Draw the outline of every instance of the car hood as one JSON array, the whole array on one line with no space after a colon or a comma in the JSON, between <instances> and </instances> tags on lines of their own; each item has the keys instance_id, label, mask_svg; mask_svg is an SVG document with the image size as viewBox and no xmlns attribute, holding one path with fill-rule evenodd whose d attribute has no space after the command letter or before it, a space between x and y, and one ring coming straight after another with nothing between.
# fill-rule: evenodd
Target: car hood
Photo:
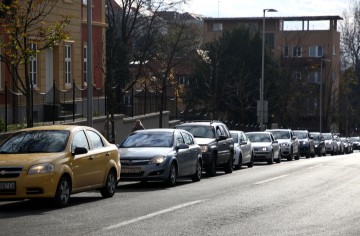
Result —
<instances>
[{"instance_id":1,"label":"car hood","mask_svg":"<svg viewBox=\"0 0 360 236\"><path fill-rule=\"evenodd\" d=\"M203 138L195 138L195 139L199 145L207 145L207 144L215 142L215 139Z\"/></svg>"},{"instance_id":2,"label":"car hood","mask_svg":"<svg viewBox=\"0 0 360 236\"><path fill-rule=\"evenodd\" d=\"M267 147L271 145L271 142L252 142L252 146L256 148L257 147Z\"/></svg>"},{"instance_id":3,"label":"car hood","mask_svg":"<svg viewBox=\"0 0 360 236\"><path fill-rule=\"evenodd\" d=\"M55 161L60 158L62 158L66 156L66 154L62 153L26 153L22 154L1 154L0 162L0 166L9 166L16 167L21 166L25 170L29 169L32 165L43 163L50 163Z\"/></svg>"},{"instance_id":4,"label":"car hood","mask_svg":"<svg viewBox=\"0 0 360 236\"><path fill-rule=\"evenodd\" d=\"M174 152L173 148L163 147L137 147L133 148L119 148L120 156L120 160L123 159L127 159L132 158L136 159L137 158L151 158L156 155L162 155L166 156Z\"/></svg>"}]
</instances>

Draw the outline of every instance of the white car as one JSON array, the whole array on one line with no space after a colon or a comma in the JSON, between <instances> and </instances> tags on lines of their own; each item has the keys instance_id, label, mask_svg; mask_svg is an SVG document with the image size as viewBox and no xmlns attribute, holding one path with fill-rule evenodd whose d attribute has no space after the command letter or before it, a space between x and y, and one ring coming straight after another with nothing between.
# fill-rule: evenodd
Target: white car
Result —
<instances>
[{"instance_id":1,"label":"white car","mask_svg":"<svg viewBox=\"0 0 360 236\"><path fill-rule=\"evenodd\" d=\"M233 163L235 171L236 170L241 169L242 164L243 165L247 165L249 168L253 167L254 159L254 154L252 145L250 141L243 131L234 130L230 130L230 133L234 141L234 158Z\"/></svg>"}]
</instances>

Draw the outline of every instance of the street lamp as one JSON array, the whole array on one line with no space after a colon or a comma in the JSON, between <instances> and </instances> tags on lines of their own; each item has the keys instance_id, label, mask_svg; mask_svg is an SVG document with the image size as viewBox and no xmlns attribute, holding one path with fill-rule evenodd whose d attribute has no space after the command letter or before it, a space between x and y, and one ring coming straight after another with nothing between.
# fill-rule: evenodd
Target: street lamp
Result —
<instances>
[{"instance_id":1,"label":"street lamp","mask_svg":"<svg viewBox=\"0 0 360 236\"><path fill-rule=\"evenodd\" d=\"M327 59L321 58L320 75L320 82L319 80L320 86L320 92L319 107L320 105L319 112L319 131L321 134L322 130L322 90L323 74L323 67L322 65L323 61L327 62L331 62L331 60Z\"/></svg>"},{"instance_id":2,"label":"street lamp","mask_svg":"<svg viewBox=\"0 0 360 236\"><path fill-rule=\"evenodd\" d=\"M260 115L259 120L260 126L260 130L263 130L264 116L264 70L265 44L265 13L268 12L277 12L277 10L273 9L263 9L263 28L262 33L263 37L262 38L262 61L261 74L260 93Z\"/></svg>"}]
</instances>

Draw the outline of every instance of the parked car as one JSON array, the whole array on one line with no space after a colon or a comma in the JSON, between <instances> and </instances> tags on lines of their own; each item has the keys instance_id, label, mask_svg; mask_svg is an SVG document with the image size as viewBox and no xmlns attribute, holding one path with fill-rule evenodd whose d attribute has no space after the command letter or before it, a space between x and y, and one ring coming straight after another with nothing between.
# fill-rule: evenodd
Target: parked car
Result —
<instances>
[{"instance_id":1,"label":"parked car","mask_svg":"<svg viewBox=\"0 0 360 236\"><path fill-rule=\"evenodd\" d=\"M306 158L315 157L315 146L313 138L308 131L309 130L293 130L294 134L295 134L299 141L299 150L300 156L305 156Z\"/></svg>"},{"instance_id":2,"label":"parked car","mask_svg":"<svg viewBox=\"0 0 360 236\"><path fill-rule=\"evenodd\" d=\"M170 187L175 186L179 177L188 177L194 181L200 181L202 176L202 157L200 147L196 142L192 134L184 130L176 129L148 129L144 130L139 130L132 133L119 145L119 149L121 158L121 180L126 181L163 181Z\"/></svg>"},{"instance_id":3,"label":"parked car","mask_svg":"<svg viewBox=\"0 0 360 236\"><path fill-rule=\"evenodd\" d=\"M98 131L90 127L82 126L60 125L50 125L24 129L13 134L2 143L0 147L1 158L0 165L0 199L34 199L51 198L56 205L61 207L67 205L71 194L91 190L98 189L103 197L112 197L116 191L117 181L119 180L121 168L119 158L119 154L117 146L108 142Z\"/></svg>"},{"instance_id":4,"label":"parked car","mask_svg":"<svg viewBox=\"0 0 360 236\"><path fill-rule=\"evenodd\" d=\"M314 143L315 147L315 151L316 155L321 156L326 156L326 152L325 141L324 136L323 138L322 133L318 132L310 132L310 136L314 137L313 138Z\"/></svg>"},{"instance_id":5,"label":"parked car","mask_svg":"<svg viewBox=\"0 0 360 236\"><path fill-rule=\"evenodd\" d=\"M340 137L335 135L334 134L334 138L336 142L338 147L337 154L344 154L345 152L345 147L343 142L342 142Z\"/></svg>"},{"instance_id":6,"label":"parked car","mask_svg":"<svg viewBox=\"0 0 360 236\"><path fill-rule=\"evenodd\" d=\"M360 150L360 137L356 136L354 137L350 137L350 139L349 139L353 146L353 150Z\"/></svg>"},{"instance_id":7,"label":"parked car","mask_svg":"<svg viewBox=\"0 0 360 236\"><path fill-rule=\"evenodd\" d=\"M327 154L336 155L338 151L338 147L337 143L334 138L332 133L324 133L322 134L325 140L326 152Z\"/></svg>"},{"instance_id":8,"label":"parked car","mask_svg":"<svg viewBox=\"0 0 360 236\"><path fill-rule=\"evenodd\" d=\"M353 153L353 148L352 144L349 139L350 138L342 137L340 138L342 142L344 145L344 151L346 154Z\"/></svg>"},{"instance_id":9,"label":"parked car","mask_svg":"<svg viewBox=\"0 0 360 236\"><path fill-rule=\"evenodd\" d=\"M242 165L246 165L250 168L253 167L254 159L254 154L252 145L250 141L243 131L234 130L230 130L230 133L234 141L234 159L233 163L236 170L240 169Z\"/></svg>"},{"instance_id":10,"label":"parked car","mask_svg":"<svg viewBox=\"0 0 360 236\"><path fill-rule=\"evenodd\" d=\"M294 160L292 159L299 160L300 156L299 151L299 142L292 130L288 129L269 129L265 131L271 132L276 140L278 140L280 147L281 158L285 158L289 161Z\"/></svg>"},{"instance_id":11,"label":"parked car","mask_svg":"<svg viewBox=\"0 0 360 236\"><path fill-rule=\"evenodd\" d=\"M227 126L223 123L219 121L191 121L176 126L176 128L186 130L193 134L198 144L200 145L202 153L205 171L208 176L215 176L217 169L223 169L225 173L232 173L233 169L234 145L234 141L229 131Z\"/></svg>"},{"instance_id":12,"label":"parked car","mask_svg":"<svg viewBox=\"0 0 360 236\"><path fill-rule=\"evenodd\" d=\"M265 161L269 164L273 164L274 160L278 163L282 162L281 161L281 157L279 143L270 132L248 132L246 133L245 133L251 142L254 150L254 161Z\"/></svg>"}]
</instances>

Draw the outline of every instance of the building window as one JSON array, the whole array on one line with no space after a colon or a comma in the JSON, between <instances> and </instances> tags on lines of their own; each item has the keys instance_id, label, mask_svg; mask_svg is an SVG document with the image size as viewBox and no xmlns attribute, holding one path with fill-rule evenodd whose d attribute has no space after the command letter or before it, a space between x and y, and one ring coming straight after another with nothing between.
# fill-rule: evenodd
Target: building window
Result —
<instances>
[{"instance_id":1,"label":"building window","mask_svg":"<svg viewBox=\"0 0 360 236\"><path fill-rule=\"evenodd\" d=\"M35 54L31 56L29 61L30 63L30 81L32 82L32 86L36 87L37 85L37 73L38 69L37 56L37 45L32 43L31 42L30 48L34 53Z\"/></svg>"},{"instance_id":2,"label":"building window","mask_svg":"<svg viewBox=\"0 0 360 236\"><path fill-rule=\"evenodd\" d=\"M83 53L84 56L83 61L84 59L83 64L84 69L83 67L83 69L84 83L87 83L87 57L88 59L87 54L87 46L84 46Z\"/></svg>"},{"instance_id":3,"label":"building window","mask_svg":"<svg viewBox=\"0 0 360 236\"><path fill-rule=\"evenodd\" d=\"M296 47L293 47L293 57L302 57L302 47L298 46L294 46Z\"/></svg>"},{"instance_id":4,"label":"building window","mask_svg":"<svg viewBox=\"0 0 360 236\"><path fill-rule=\"evenodd\" d=\"M274 49L275 45L274 47L274 33L266 33L265 36L265 42L267 46L268 47L272 49Z\"/></svg>"},{"instance_id":5,"label":"building window","mask_svg":"<svg viewBox=\"0 0 360 236\"><path fill-rule=\"evenodd\" d=\"M66 84L70 84L71 82L71 64L72 66L71 59L71 55L72 57L71 50L72 49L71 45L65 45L65 80Z\"/></svg>"},{"instance_id":6,"label":"building window","mask_svg":"<svg viewBox=\"0 0 360 236\"><path fill-rule=\"evenodd\" d=\"M308 111L309 115L314 115L315 113L315 109L317 106L317 100L315 99L309 99L308 104Z\"/></svg>"},{"instance_id":7,"label":"building window","mask_svg":"<svg viewBox=\"0 0 360 236\"><path fill-rule=\"evenodd\" d=\"M283 50L283 53L284 57L289 57L289 47L285 46Z\"/></svg>"},{"instance_id":8,"label":"building window","mask_svg":"<svg viewBox=\"0 0 360 236\"><path fill-rule=\"evenodd\" d=\"M322 57L323 55L323 50L322 46L310 46L309 49L309 57Z\"/></svg>"},{"instance_id":9,"label":"building window","mask_svg":"<svg viewBox=\"0 0 360 236\"><path fill-rule=\"evenodd\" d=\"M127 105L131 105L131 96L129 95L125 95L123 98L123 104Z\"/></svg>"},{"instance_id":10,"label":"building window","mask_svg":"<svg viewBox=\"0 0 360 236\"><path fill-rule=\"evenodd\" d=\"M178 76L178 84L181 85L188 85L189 83L188 77L186 76Z\"/></svg>"},{"instance_id":11,"label":"building window","mask_svg":"<svg viewBox=\"0 0 360 236\"><path fill-rule=\"evenodd\" d=\"M313 71L309 73L308 78L308 82L311 84L319 84L320 82L320 72L318 71Z\"/></svg>"},{"instance_id":12,"label":"building window","mask_svg":"<svg viewBox=\"0 0 360 236\"><path fill-rule=\"evenodd\" d=\"M221 23L213 23L212 30L213 31L222 31L223 29L223 24Z\"/></svg>"}]
</instances>

